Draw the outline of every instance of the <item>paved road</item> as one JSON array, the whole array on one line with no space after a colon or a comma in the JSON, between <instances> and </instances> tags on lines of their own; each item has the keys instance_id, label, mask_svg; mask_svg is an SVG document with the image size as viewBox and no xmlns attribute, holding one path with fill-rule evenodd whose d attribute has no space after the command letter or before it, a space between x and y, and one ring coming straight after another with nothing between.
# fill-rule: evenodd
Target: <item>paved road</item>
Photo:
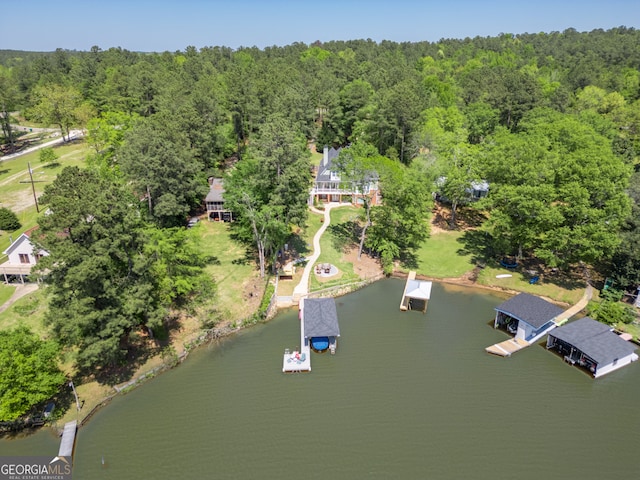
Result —
<instances>
[{"instance_id":1,"label":"paved road","mask_svg":"<svg viewBox=\"0 0 640 480\"><path fill-rule=\"evenodd\" d=\"M7 155L0 157L0 162L18 157L45 147L52 146L61 143L65 142L61 136L60 137L45 143L34 146L13 154ZM85 134L80 130L71 130L69 134L69 139L72 140L80 138ZM51 130L45 129L39 129L46 132Z\"/></svg>"}]
</instances>

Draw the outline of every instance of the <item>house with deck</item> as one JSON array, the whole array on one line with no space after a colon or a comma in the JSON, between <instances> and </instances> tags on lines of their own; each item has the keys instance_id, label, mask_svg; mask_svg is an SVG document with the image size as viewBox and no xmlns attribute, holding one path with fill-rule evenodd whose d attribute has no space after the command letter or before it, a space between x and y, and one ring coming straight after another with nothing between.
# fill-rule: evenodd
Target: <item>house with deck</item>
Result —
<instances>
[{"instance_id":1,"label":"house with deck","mask_svg":"<svg viewBox=\"0 0 640 480\"><path fill-rule=\"evenodd\" d=\"M207 214L207 219L215 221L223 221L228 222L233 220L233 216L231 211L225 208L224 195L224 188L223 179L219 178L211 178L209 180L210 190L205 199L205 203Z\"/></svg>"},{"instance_id":2,"label":"house with deck","mask_svg":"<svg viewBox=\"0 0 640 480\"><path fill-rule=\"evenodd\" d=\"M16 280L25 283L28 279L34 266L41 257L49 255L47 251L35 248L31 240L31 236L35 228L23 233L2 253L7 256L7 260L0 265L0 276L6 284Z\"/></svg>"},{"instance_id":3,"label":"house with deck","mask_svg":"<svg viewBox=\"0 0 640 480\"><path fill-rule=\"evenodd\" d=\"M317 202L323 203L330 202L341 202L349 201L354 204L360 204L364 196L370 197L372 206L380 203L380 198L377 174L372 174L365 184L362 192L357 186L342 180L336 161L340 153L341 149L330 148L325 146L323 152L323 157L318 167L313 186L310 193L309 204L312 205Z\"/></svg>"},{"instance_id":4,"label":"house with deck","mask_svg":"<svg viewBox=\"0 0 640 480\"><path fill-rule=\"evenodd\" d=\"M496 313L494 324L494 328L504 327L508 331L513 334L515 339L523 341L529 344L535 342L558 325L553 321L565 310L539 297L525 293L521 293L495 307Z\"/></svg>"},{"instance_id":5,"label":"house with deck","mask_svg":"<svg viewBox=\"0 0 640 480\"><path fill-rule=\"evenodd\" d=\"M588 317L584 317L560 327L549 334L546 345L548 349L556 350L568 363L584 368L597 378L638 360L638 356L635 352L639 346L615 333L611 327Z\"/></svg>"}]
</instances>

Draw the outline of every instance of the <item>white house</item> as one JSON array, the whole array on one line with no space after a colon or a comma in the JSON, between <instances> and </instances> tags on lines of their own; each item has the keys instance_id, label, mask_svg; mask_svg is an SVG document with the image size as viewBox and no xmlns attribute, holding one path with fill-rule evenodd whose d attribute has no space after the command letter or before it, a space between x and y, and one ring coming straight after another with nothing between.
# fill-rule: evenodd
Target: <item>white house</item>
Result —
<instances>
[{"instance_id":1,"label":"white house","mask_svg":"<svg viewBox=\"0 0 640 480\"><path fill-rule=\"evenodd\" d=\"M616 334L610 326L601 323L588 317L584 317L563 326L550 333L547 342L547 348L555 350L570 364L582 367L589 371L596 378L636 361L638 356L635 352L638 346Z\"/></svg>"},{"instance_id":2,"label":"white house","mask_svg":"<svg viewBox=\"0 0 640 480\"><path fill-rule=\"evenodd\" d=\"M371 199L371 204L375 205L379 202L378 179L375 175L371 177L361 193L354 185L342 181L341 176L334 162L338 156L341 149L329 148L325 146L323 152L323 158L318 168L313 187L310 193L310 205L315 201L322 202L343 202L344 198L348 197L353 204L359 203L358 199L365 195Z\"/></svg>"},{"instance_id":3,"label":"white house","mask_svg":"<svg viewBox=\"0 0 640 480\"><path fill-rule=\"evenodd\" d=\"M44 250L36 250L30 239L30 235L33 229L20 235L3 253L8 259L0 265L0 274L4 278L4 282L7 283L14 279L19 279L23 284L31 272L32 268L42 256L46 256L50 254Z\"/></svg>"}]
</instances>

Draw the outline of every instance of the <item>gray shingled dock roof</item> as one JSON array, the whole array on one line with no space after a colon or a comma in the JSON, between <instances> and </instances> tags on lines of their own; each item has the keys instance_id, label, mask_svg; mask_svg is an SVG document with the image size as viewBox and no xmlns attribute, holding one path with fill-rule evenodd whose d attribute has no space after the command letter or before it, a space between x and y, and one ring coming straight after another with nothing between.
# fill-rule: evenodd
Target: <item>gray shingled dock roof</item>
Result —
<instances>
[{"instance_id":1,"label":"gray shingled dock roof","mask_svg":"<svg viewBox=\"0 0 640 480\"><path fill-rule=\"evenodd\" d=\"M599 364L604 365L611 363L616 359L620 359L634 352L638 347L634 344L621 338L621 337L612 331L611 327L601 323L588 317L585 317L565 325L553 331L549 335L573 346L594 360Z\"/></svg>"},{"instance_id":2,"label":"gray shingled dock roof","mask_svg":"<svg viewBox=\"0 0 640 480\"><path fill-rule=\"evenodd\" d=\"M310 299L304 299L304 308L303 312L304 318L304 336L308 338L326 336L340 336L335 300L332 298Z\"/></svg>"},{"instance_id":3,"label":"gray shingled dock roof","mask_svg":"<svg viewBox=\"0 0 640 480\"><path fill-rule=\"evenodd\" d=\"M539 297L525 293L520 293L496 307L494 309L518 320L522 320L537 329L541 327L565 311L563 309Z\"/></svg>"}]
</instances>

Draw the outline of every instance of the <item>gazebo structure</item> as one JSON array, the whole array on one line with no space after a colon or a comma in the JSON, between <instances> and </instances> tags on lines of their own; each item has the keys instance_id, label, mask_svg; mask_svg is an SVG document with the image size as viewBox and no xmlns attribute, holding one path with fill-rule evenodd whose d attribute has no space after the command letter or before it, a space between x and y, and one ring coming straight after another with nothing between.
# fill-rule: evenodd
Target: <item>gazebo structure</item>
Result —
<instances>
[{"instance_id":1,"label":"gazebo structure","mask_svg":"<svg viewBox=\"0 0 640 480\"><path fill-rule=\"evenodd\" d=\"M555 350L570 364L579 366L587 370L596 378L636 361L638 356L635 352L638 346L616 334L610 326L601 323L588 317L584 317L561 327L550 333L547 342L547 348Z\"/></svg>"},{"instance_id":2,"label":"gazebo structure","mask_svg":"<svg viewBox=\"0 0 640 480\"><path fill-rule=\"evenodd\" d=\"M334 298L321 298L317 299L305 298L302 322L303 322L303 334L306 342L308 342L313 350L321 352L329 349L334 355L337 344L337 339L340 335L336 306Z\"/></svg>"},{"instance_id":3,"label":"gazebo structure","mask_svg":"<svg viewBox=\"0 0 640 480\"><path fill-rule=\"evenodd\" d=\"M427 309L429 299L431 294L432 282L428 281L415 280L416 272L411 271L408 276L400 306L400 311L415 310L419 310L425 313Z\"/></svg>"}]
</instances>

